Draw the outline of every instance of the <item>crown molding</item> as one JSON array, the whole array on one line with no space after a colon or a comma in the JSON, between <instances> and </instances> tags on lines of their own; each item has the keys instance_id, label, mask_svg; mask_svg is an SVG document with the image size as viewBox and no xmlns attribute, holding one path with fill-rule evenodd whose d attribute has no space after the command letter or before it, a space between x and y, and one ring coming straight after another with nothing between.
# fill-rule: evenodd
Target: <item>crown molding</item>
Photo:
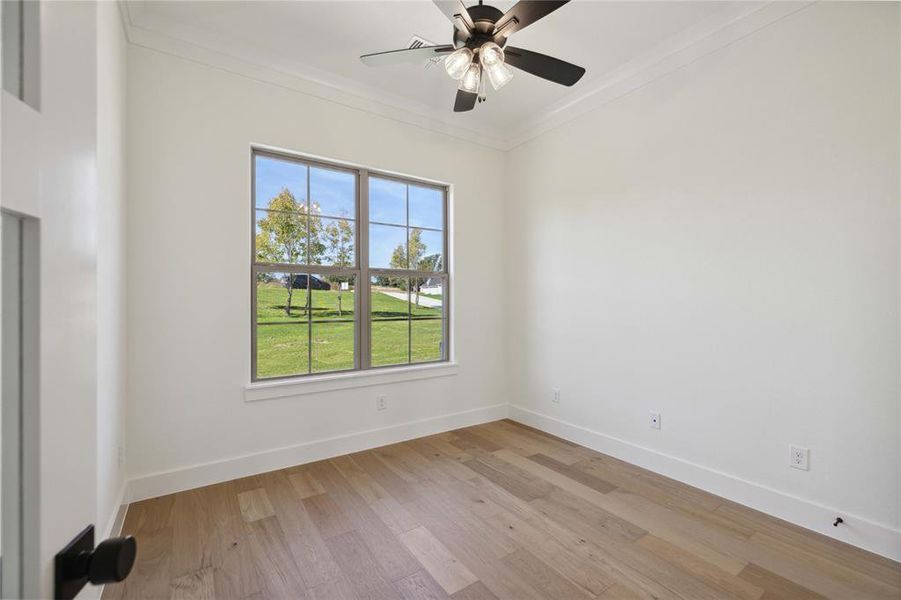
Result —
<instances>
[{"instance_id":1,"label":"crown molding","mask_svg":"<svg viewBox=\"0 0 901 600\"><path fill-rule=\"evenodd\" d=\"M249 45L237 43L199 28L181 24L168 19L160 19L145 10L142 3L120 0L121 12L129 43L200 64L325 100L351 108L454 137L472 143L500 150L504 149L506 142L501 133L482 126L476 129L452 121L453 114L358 84L354 81L288 61L282 57Z\"/></svg>"},{"instance_id":2,"label":"crown molding","mask_svg":"<svg viewBox=\"0 0 901 600\"><path fill-rule=\"evenodd\" d=\"M141 2L120 0L121 15L129 43L332 102L497 150L508 151L694 62L791 15L813 4L815 0L792 2L772 1L730 4L695 25L664 41L616 69L586 82L574 89L570 95L527 120L515 131L504 131L488 126L462 126L452 120L452 113L396 96L333 74L305 66L255 47L225 39L208 31L158 17L147 12Z\"/></svg>"}]
</instances>

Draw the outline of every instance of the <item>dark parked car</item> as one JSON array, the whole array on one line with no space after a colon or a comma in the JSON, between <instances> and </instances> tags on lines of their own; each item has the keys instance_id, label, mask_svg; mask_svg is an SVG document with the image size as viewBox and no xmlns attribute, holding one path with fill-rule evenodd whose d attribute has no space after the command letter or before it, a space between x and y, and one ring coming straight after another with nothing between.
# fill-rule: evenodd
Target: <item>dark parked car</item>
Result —
<instances>
[{"instance_id":1,"label":"dark parked car","mask_svg":"<svg viewBox=\"0 0 901 600\"><path fill-rule=\"evenodd\" d=\"M330 290L331 288L330 284L311 274L310 279L310 288L314 290ZM300 275L295 275L292 284L292 288L297 289L306 289L308 276L305 274L298 274Z\"/></svg>"}]
</instances>

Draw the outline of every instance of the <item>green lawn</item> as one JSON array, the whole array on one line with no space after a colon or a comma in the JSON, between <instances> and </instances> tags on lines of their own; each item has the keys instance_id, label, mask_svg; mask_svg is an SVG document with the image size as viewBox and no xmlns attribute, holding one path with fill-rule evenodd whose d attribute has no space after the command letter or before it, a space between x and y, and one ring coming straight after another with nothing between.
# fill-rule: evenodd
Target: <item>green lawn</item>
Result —
<instances>
[{"instance_id":1,"label":"green lawn","mask_svg":"<svg viewBox=\"0 0 901 600\"><path fill-rule=\"evenodd\" d=\"M306 305L306 290L293 290L290 314L286 313L287 289L279 283L260 283L257 288L257 377L262 378L350 369L354 367L354 291L312 290L310 310ZM413 305L410 311L407 301L389 296L374 288L371 299L372 315L372 362L374 366L401 364L432 361L440 359L442 332L441 309ZM312 342L308 351L308 341L310 334ZM412 319L408 320L408 309L412 314Z\"/></svg>"}]
</instances>

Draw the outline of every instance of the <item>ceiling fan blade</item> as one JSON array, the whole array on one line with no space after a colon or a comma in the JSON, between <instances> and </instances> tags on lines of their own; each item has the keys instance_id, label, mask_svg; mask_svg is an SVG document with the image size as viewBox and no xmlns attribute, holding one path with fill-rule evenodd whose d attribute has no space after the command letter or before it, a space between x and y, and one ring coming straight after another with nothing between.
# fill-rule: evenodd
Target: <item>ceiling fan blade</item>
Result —
<instances>
[{"instance_id":1,"label":"ceiling fan blade","mask_svg":"<svg viewBox=\"0 0 901 600\"><path fill-rule=\"evenodd\" d=\"M442 45L438 46L425 46L417 48L406 48L397 50L367 54L360 56L361 61L368 66L382 66L399 64L420 61L448 54L455 50L454 46L450 45Z\"/></svg>"},{"instance_id":2,"label":"ceiling fan blade","mask_svg":"<svg viewBox=\"0 0 901 600\"><path fill-rule=\"evenodd\" d=\"M520 0L495 23L495 37L505 37L532 24L569 2L569 0Z\"/></svg>"},{"instance_id":3,"label":"ceiling fan blade","mask_svg":"<svg viewBox=\"0 0 901 600\"><path fill-rule=\"evenodd\" d=\"M572 86L584 75L585 69L567 62L542 54L514 47L506 46L504 50L505 63L529 73L556 83L567 86Z\"/></svg>"},{"instance_id":4,"label":"ceiling fan blade","mask_svg":"<svg viewBox=\"0 0 901 600\"><path fill-rule=\"evenodd\" d=\"M456 27L465 33L470 34L474 31L474 23L465 6L461 0L433 0L434 3Z\"/></svg>"},{"instance_id":5,"label":"ceiling fan blade","mask_svg":"<svg viewBox=\"0 0 901 600\"><path fill-rule=\"evenodd\" d=\"M464 112L472 110L475 106L478 95L479 94L467 92L458 89L455 101L454 112Z\"/></svg>"}]
</instances>

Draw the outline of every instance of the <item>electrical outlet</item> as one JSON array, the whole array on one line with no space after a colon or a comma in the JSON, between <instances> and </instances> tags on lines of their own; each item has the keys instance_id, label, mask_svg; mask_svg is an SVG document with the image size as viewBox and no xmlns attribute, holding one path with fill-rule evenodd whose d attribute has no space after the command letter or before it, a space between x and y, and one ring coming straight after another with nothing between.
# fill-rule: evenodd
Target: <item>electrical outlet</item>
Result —
<instances>
[{"instance_id":1,"label":"electrical outlet","mask_svg":"<svg viewBox=\"0 0 901 600\"><path fill-rule=\"evenodd\" d=\"M387 409L387 395L378 395L376 399L376 411L383 411Z\"/></svg>"},{"instance_id":2,"label":"electrical outlet","mask_svg":"<svg viewBox=\"0 0 901 600\"><path fill-rule=\"evenodd\" d=\"M790 445L790 461L789 466L793 468L806 471L809 470L809 456L810 452L808 448L792 445Z\"/></svg>"},{"instance_id":3,"label":"electrical outlet","mask_svg":"<svg viewBox=\"0 0 901 600\"><path fill-rule=\"evenodd\" d=\"M652 411L650 414L649 422L649 426L654 429L661 429L661 413Z\"/></svg>"},{"instance_id":4,"label":"electrical outlet","mask_svg":"<svg viewBox=\"0 0 901 600\"><path fill-rule=\"evenodd\" d=\"M561 392L559 388L554 388L553 391L553 395L552 402L558 404L561 402Z\"/></svg>"}]
</instances>

